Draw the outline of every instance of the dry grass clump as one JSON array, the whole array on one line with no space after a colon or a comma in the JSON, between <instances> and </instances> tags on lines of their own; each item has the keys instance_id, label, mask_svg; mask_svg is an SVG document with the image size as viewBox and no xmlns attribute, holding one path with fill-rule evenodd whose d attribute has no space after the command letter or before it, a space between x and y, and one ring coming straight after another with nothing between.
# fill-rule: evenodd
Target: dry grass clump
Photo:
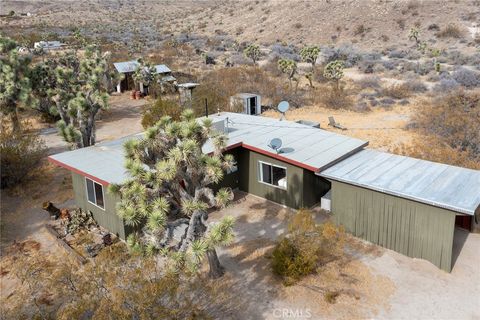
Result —
<instances>
[{"instance_id":1,"label":"dry grass clump","mask_svg":"<svg viewBox=\"0 0 480 320\"><path fill-rule=\"evenodd\" d=\"M328 85L324 85L314 89L312 93L312 100L313 104L319 104L327 108L336 109L344 109L349 110L353 109L354 104L354 100L349 89L336 89L333 87Z\"/></svg>"},{"instance_id":2,"label":"dry grass clump","mask_svg":"<svg viewBox=\"0 0 480 320\"><path fill-rule=\"evenodd\" d=\"M416 139L411 146L401 146L396 152L424 159L473 168L480 169L480 135L478 126L480 122L480 93L458 90L447 95L439 97L430 103L426 103L420 108L414 116L411 126L425 135L422 139Z\"/></svg>"},{"instance_id":3,"label":"dry grass clump","mask_svg":"<svg viewBox=\"0 0 480 320\"><path fill-rule=\"evenodd\" d=\"M464 31L462 28L455 24L450 24L446 26L436 34L437 37L444 38L462 38L464 35Z\"/></svg>"},{"instance_id":4,"label":"dry grass clump","mask_svg":"<svg viewBox=\"0 0 480 320\"><path fill-rule=\"evenodd\" d=\"M410 86L406 83L401 83L403 84L395 84L385 88L382 91L382 95L390 97L396 99L402 99L410 97L412 93L411 90Z\"/></svg>"}]
</instances>

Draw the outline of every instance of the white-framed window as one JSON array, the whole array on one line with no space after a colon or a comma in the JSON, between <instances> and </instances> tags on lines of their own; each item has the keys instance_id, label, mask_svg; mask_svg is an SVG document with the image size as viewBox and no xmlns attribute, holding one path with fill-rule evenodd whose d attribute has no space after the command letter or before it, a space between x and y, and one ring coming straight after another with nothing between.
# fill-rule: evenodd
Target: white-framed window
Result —
<instances>
[{"instance_id":1,"label":"white-framed window","mask_svg":"<svg viewBox=\"0 0 480 320\"><path fill-rule=\"evenodd\" d=\"M88 202L104 210L105 203L104 202L104 193L103 186L100 184L88 178L85 178L86 183L87 195Z\"/></svg>"},{"instance_id":2,"label":"white-framed window","mask_svg":"<svg viewBox=\"0 0 480 320\"><path fill-rule=\"evenodd\" d=\"M258 161L259 182L274 186L283 189L287 189L287 168L260 161Z\"/></svg>"}]
</instances>

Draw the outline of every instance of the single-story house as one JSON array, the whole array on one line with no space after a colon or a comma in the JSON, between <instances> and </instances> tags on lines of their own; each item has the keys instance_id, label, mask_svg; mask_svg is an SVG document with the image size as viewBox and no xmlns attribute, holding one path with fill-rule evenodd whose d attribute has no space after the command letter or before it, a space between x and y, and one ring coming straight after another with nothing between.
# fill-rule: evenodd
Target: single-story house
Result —
<instances>
[{"instance_id":1,"label":"single-story house","mask_svg":"<svg viewBox=\"0 0 480 320\"><path fill-rule=\"evenodd\" d=\"M134 72L139 68L140 64L137 60L129 60L131 61L119 62L115 62L114 66L118 73L124 74L124 78L117 84L117 92L121 93L125 91L134 90L135 88L133 77ZM166 65L160 64L154 66L157 74L161 75L160 76L159 82L172 82L176 80L172 75L170 69ZM144 94L148 94L148 88L149 87L140 82L139 86L139 90Z\"/></svg>"},{"instance_id":2,"label":"single-story house","mask_svg":"<svg viewBox=\"0 0 480 320\"><path fill-rule=\"evenodd\" d=\"M237 162L237 169L225 175L222 185L241 190L292 208L312 207L324 200L335 222L344 226L347 231L359 237L409 256L428 260L443 270L450 271L452 266L453 234L456 225L472 229L480 217L480 171L467 169L365 149L369 142L298 123L259 116L225 112L211 115L216 129L228 134L228 146L226 152L233 154ZM85 210L90 210L98 223L124 239L130 231L116 214L115 204L120 200L106 191L105 187L112 183L122 183L127 177L124 167L123 143L128 139L141 139L142 133L129 137L51 156L49 160L72 171L74 193L78 206ZM206 154L214 150L208 141L203 150ZM277 142L273 146L272 139L280 139L281 145Z\"/></svg>"}]
</instances>

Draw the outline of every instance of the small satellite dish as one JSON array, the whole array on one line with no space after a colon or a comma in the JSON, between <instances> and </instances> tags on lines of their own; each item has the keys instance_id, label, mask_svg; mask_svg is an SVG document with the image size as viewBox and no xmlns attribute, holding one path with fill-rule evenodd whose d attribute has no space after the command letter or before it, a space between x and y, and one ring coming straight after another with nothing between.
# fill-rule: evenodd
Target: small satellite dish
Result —
<instances>
[{"instance_id":1,"label":"small satellite dish","mask_svg":"<svg viewBox=\"0 0 480 320\"><path fill-rule=\"evenodd\" d=\"M275 138L271 140L269 145L267 145L278 153L280 153L280 149L282 145L282 140L278 138Z\"/></svg>"},{"instance_id":2,"label":"small satellite dish","mask_svg":"<svg viewBox=\"0 0 480 320\"><path fill-rule=\"evenodd\" d=\"M286 101L282 101L277 105L279 106L277 108L279 112L283 113L283 114L287 112L289 108L289 103Z\"/></svg>"},{"instance_id":3,"label":"small satellite dish","mask_svg":"<svg viewBox=\"0 0 480 320\"><path fill-rule=\"evenodd\" d=\"M288 111L289 107L289 103L286 101L281 101L278 105L277 109L282 115L283 116L279 119L282 120L285 118L285 113Z\"/></svg>"}]
</instances>

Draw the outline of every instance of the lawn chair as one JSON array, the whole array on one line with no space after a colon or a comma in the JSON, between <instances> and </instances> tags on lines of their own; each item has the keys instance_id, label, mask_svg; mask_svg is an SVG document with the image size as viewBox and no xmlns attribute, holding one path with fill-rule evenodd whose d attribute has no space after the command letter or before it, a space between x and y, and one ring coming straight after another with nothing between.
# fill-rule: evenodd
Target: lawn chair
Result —
<instances>
[{"instance_id":1,"label":"lawn chair","mask_svg":"<svg viewBox=\"0 0 480 320\"><path fill-rule=\"evenodd\" d=\"M333 116L329 116L328 118L329 120L329 124L327 125L343 130L347 130L347 128L343 126L339 123L336 122Z\"/></svg>"}]
</instances>

